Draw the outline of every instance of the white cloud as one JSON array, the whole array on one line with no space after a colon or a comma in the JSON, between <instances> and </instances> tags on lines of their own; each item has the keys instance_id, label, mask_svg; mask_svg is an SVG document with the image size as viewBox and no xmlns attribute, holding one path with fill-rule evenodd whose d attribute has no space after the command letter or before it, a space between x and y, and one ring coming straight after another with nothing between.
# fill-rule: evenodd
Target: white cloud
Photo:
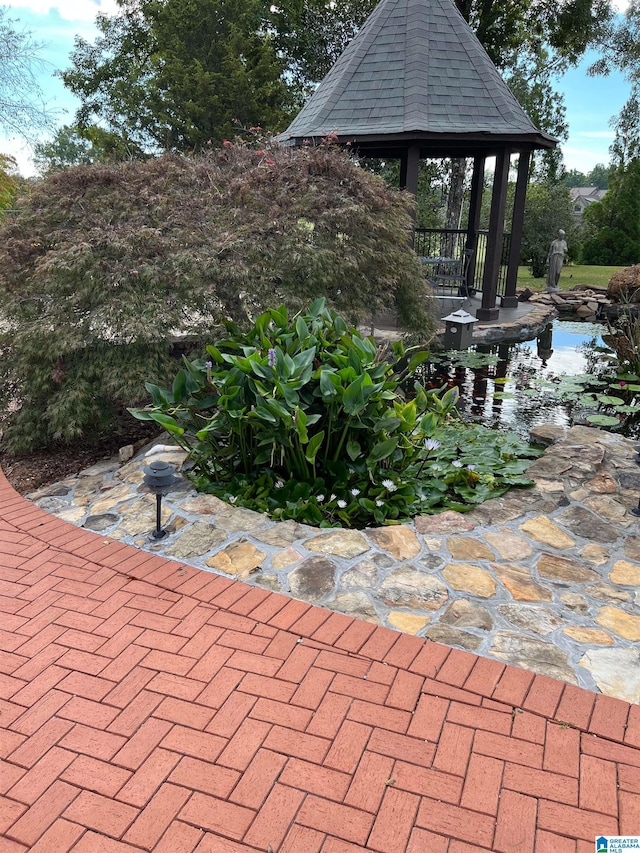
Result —
<instances>
[{"instance_id":1,"label":"white cloud","mask_svg":"<svg viewBox=\"0 0 640 853\"><path fill-rule=\"evenodd\" d=\"M628 8L630 4L630 0L613 0L612 4L615 9L620 12L625 12Z\"/></svg>"},{"instance_id":2,"label":"white cloud","mask_svg":"<svg viewBox=\"0 0 640 853\"><path fill-rule=\"evenodd\" d=\"M25 9L33 13L41 15L48 15L51 10L56 10L62 19L70 21L78 21L93 22L100 11L110 15L117 13L118 7L115 0L10 0L9 5L11 10Z\"/></svg>"},{"instance_id":3,"label":"white cloud","mask_svg":"<svg viewBox=\"0 0 640 853\"><path fill-rule=\"evenodd\" d=\"M597 164L602 163L606 165L609 161L609 154L606 148L596 149L584 148L571 144L561 146L565 167L568 169L576 169L582 172L587 173L593 169Z\"/></svg>"},{"instance_id":4,"label":"white cloud","mask_svg":"<svg viewBox=\"0 0 640 853\"><path fill-rule=\"evenodd\" d=\"M571 135L575 138L594 139L613 140L615 134L613 130L605 130L601 131L577 131Z\"/></svg>"}]
</instances>

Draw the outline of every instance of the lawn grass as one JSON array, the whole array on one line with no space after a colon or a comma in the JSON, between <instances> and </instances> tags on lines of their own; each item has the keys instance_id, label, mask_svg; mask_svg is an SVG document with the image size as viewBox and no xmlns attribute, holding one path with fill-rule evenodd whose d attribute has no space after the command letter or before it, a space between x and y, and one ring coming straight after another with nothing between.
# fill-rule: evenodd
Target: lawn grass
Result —
<instances>
[{"instance_id":1,"label":"lawn grass","mask_svg":"<svg viewBox=\"0 0 640 853\"><path fill-rule=\"evenodd\" d=\"M567 265L563 269L560 279L560 290L570 290L577 286L581 285L589 287L606 288L612 275L623 267L607 266ZM518 270L517 289L523 289L527 287L535 291L544 291L546 287L546 278L533 278L528 267L521 266Z\"/></svg>"}]
</instances>

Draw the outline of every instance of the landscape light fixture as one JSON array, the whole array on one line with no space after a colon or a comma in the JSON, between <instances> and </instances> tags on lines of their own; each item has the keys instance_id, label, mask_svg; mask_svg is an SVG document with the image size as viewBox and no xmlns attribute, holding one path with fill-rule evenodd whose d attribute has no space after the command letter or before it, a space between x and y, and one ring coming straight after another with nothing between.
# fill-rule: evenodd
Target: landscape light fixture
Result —
<instances>
[{"instance_id":1,"label":"landscape light fixture","mask_svg":"<svg viewBox=\"0 0 640 853\"><path fill-rule=\"evenodd\" d=\"M174 476L176 471L173 466L165 461L161 460L155 460L143 469L144 473L144 483L152 494L156 494L156 528L151 535L153 539L161 539L166 535L167 531L163 530L161 526L161 508L162 496L167 494L174 485L178 482L178 478Z\"/></svg>"}]
</instances>

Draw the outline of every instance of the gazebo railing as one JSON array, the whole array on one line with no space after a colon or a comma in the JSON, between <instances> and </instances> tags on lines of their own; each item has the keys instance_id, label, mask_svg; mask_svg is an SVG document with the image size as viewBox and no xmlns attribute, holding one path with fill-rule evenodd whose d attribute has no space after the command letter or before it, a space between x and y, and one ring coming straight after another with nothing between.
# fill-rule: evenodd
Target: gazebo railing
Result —
<instances>
[{"instance_id":1,"label":"gazebo railing","mask_svg":"<svg viewBox=\"0 0 640 853\"><path fill-rule=\"evenodd\" d=\"M440 257L462 259L467 243L467 231L460 229L439 229L415 228L414 249L419 256L430 258ZM481 291L484 273L484 264L488 234L488 230L479 230L476 235L475 264L473 286L477 291ZM501 263L497 287L497 296L505 295L507 270L511 233L504 233Z\"/></svg>"}]
</instances>

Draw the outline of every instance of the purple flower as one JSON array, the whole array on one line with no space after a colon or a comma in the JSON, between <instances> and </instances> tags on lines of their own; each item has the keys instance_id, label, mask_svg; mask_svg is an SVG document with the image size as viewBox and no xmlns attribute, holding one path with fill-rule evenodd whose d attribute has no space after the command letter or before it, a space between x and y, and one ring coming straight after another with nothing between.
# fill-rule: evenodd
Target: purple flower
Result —
<instances>
[{"instance_id":1,"label":"purple flower","mask_svg":"<svg viewBox=\"0 0 640 853\"><path fill-rule=\"evenodd\" d=\"M276 364L276 353L275 349L271 348L269 348L268 353L268 363L270 367L274 367Z\"/></svg>"}]
</instances>

